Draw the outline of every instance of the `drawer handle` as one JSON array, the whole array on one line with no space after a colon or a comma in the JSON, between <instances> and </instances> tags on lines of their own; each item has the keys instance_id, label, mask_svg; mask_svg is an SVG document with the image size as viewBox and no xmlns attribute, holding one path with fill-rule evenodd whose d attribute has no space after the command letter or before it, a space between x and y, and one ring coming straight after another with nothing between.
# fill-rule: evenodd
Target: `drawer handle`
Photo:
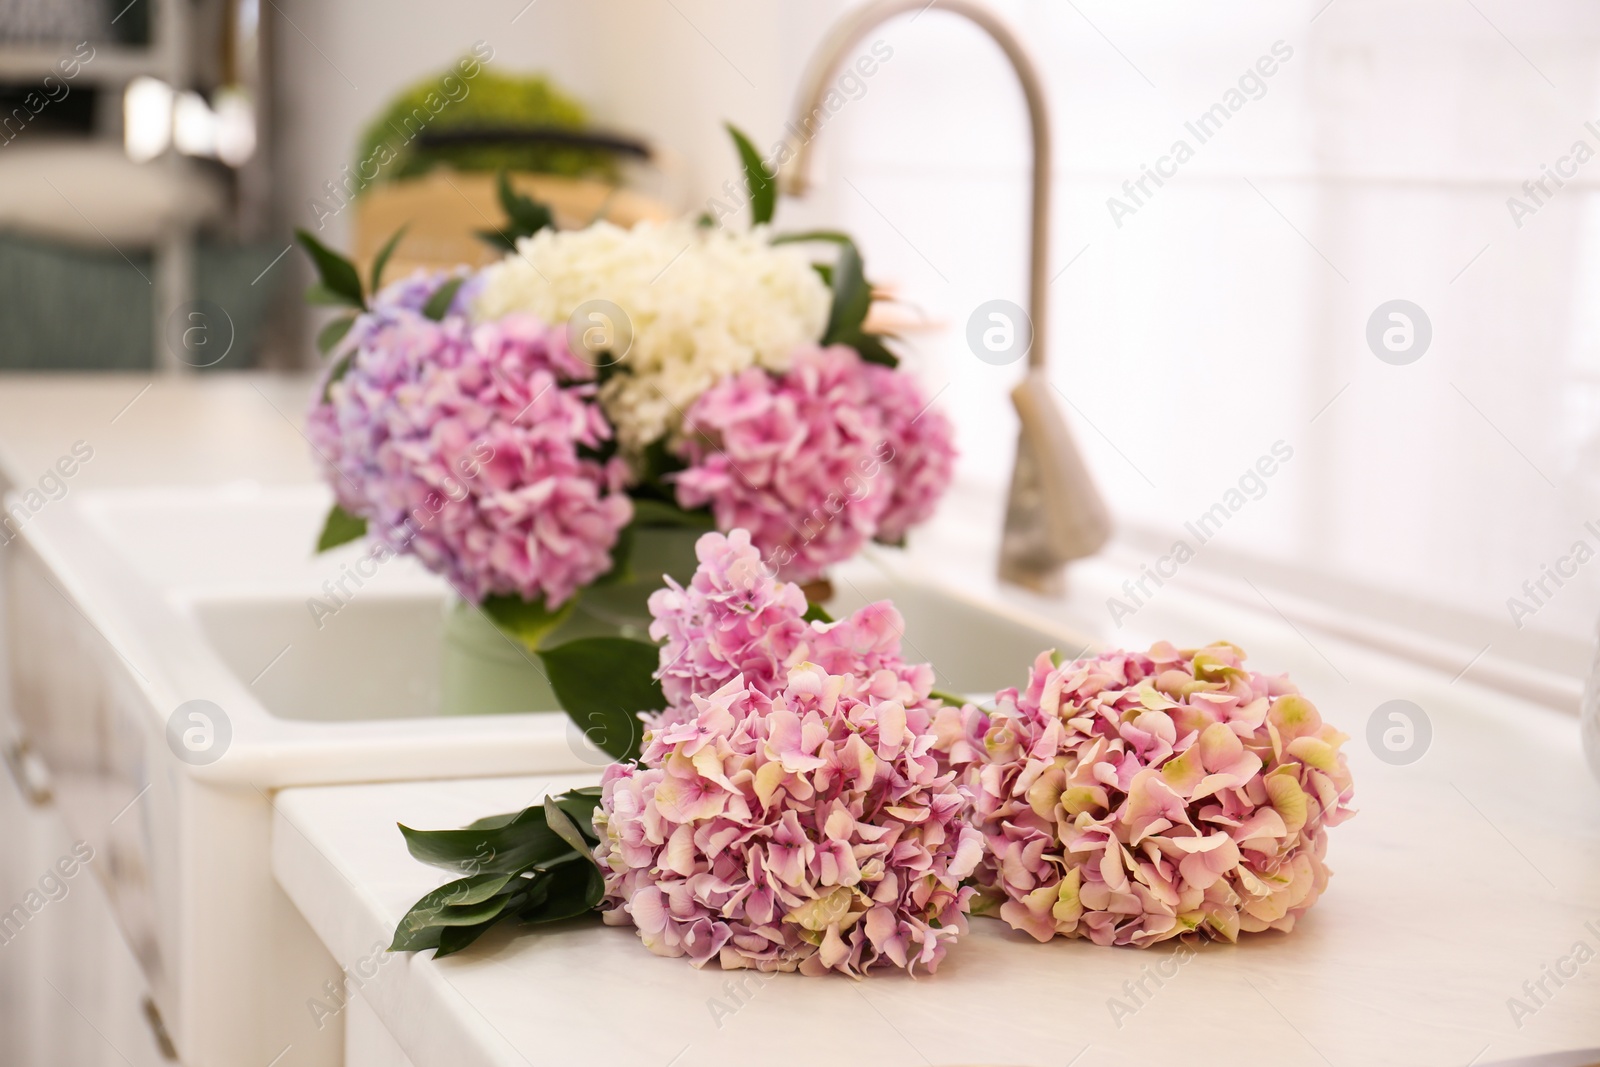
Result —
<instances>
[{"instance_id":1,"label":"drawer handle","mask_svg":"<svg viewBox=\"0 0 1600 1067\"><path fill-rule=\"evenodd\" d=\"M27 801L35 807L48 805L54 799L49 772L43 760L24 739L16 738L5 744L3 751L4 762L19 790Z\"/></svg>"}]
</instances>

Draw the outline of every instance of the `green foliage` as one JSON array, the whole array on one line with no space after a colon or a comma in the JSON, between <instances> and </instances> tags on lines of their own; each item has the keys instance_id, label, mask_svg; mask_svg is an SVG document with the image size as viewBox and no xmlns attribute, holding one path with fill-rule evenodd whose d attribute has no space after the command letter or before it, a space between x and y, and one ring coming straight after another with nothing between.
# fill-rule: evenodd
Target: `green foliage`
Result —
<instances>
[{"instance_id":1,"label":"green foliage","mask_svg":"<svg viewBox=\"0 0 1600 1067\"><path fill-rule=\"evenodd\" d=\"M833 300L823 340L823 344L846 343L845 338L860 331L870 306L871 293L865 279L862 259L854 243L848 241L840 244L839 254L832 271L832 286Z\"/></svg>"},{"instance_id":2,"label":"green foliage","mask_svg":"<svg viewBox=\"0 0 1600 1067\"><path fill-rule=\"evenodd\" d=\"M296 238L308 253L319 276L319 282L307 294L307 301L314 304L343 304L364 310L365 300L359 274L350 260L325 246L305 229L295 229Z\"/></svg>"},{"instance_id":3,"label":"green foliage","mask_svg":"<svg viewBox=\"0 0 1600 1067\"><path fill-rule=\"evenodd\" d=\"M367 528L367 519L349 513L339 505L335 504L328 514L316 545L316 551L320 553L365 536Z\"/></svg>"},{"instance_id":4,"label":"green foliage","mask_svg":"<svg viewBox=\"0 0 1600 1067\"><path fill-rule=\"evenodd\" d=\"M831 624L834 620L820 603L808 602L807 609L803 617L804 621L811 622L818 621Z\"/></svg>"},{"instance_id":5,"label":"green foliage","mask_svg":"<svg viewBox=\"0 0 1600 1067\"><path fill-rule=\"evenodd\" d=\"M320 354L326 355L342 341L355 322L357 312L365 310L366 302L359 273L349 259L327 247L306 230L296 229L296 238L308 254L318 274L318 281L307 290L306 299L310 304L353 308L350 314L334 319L319 331L316 341ZM346 354L330 374L324 387L322 401L327 402L331 386L348 372L354 354ZM373 272L374 283L380 277L382 264L400 237L398 232L383 250Z\"/></svg>"},{"instance_id":6,"label":"green foliage","mask_svg":"<svg viewBox=\"0 0 1600 1067\"><path fill-rule=\"evenodd\" d=\"M588 787L557 794L518 812L484 818L461 830L425 831L399 826L410 852L418 861L463 875L419 899L398 924L389 951L416 951L434 947L436 959L464 949L499 922L510 917L529 924L561 921L587 914L599 904L603 894L603 877L591 854L599 839L593 828L593 813L600 800L600 788Z\"/></svg>"},{"instance_id":7,"label":"green foliage","mask_svg":"<svg viewBox=\"0 0 1600 1067\"><path fill-rule=\"evenodd\" d=\"M435 290L423 307L422 314L433 321L439 321L444 318L465 280L463 277L455 277L448 280Z\"/></svg>"},{"instance_id":8,"label":"green foliage","mask_svg":"<svg viewBox=\"0 0 1600 1067\"><path fill-rule=\"evenodd\" d=\"M519 596L506 594L486 596L479 605L485 614L496 626L531 651L537 651L541 642L571 615L577 603L577 596L572 597L554 611L547 610L543 603L528 602Z\"/></svg>"},{"instance_id":9,"label":"green foliage","mask_svg":"<svg viewBox=\"0 0 1600 1067\"><path fill-rule=\"evenodd\" d=\"M853 241L846 239L840 243L839 256L833 266L831 281L833 300L829 319L823 340L823 344L844 344L856 349L865 360L893 367L898 364L898 360L888 349L878 335L866 333L863 327L871 302L871 287L865 277L861 256Z\"/></svg>"},{"instance_id":10,"label":"green foliage","mask_svg":"<svg viewBox=\"0 0 1600 1067\"><path fill-rule=\"evenodd\" d=\"M398 95L362 134L354 170L365 177L376 169L376 183L418 176L442 165L473 172L517 171L615 180L616 164L610 153L599 149L551 144L495 144L422 146L416 136L419 129L431 132L494 128L583 130L588 122L585 107L541 76L506 76L484 69L469 80L453 69L420 80ZM467 95L448 100L441 88L447 74L464 86Z\"/></svg>"},{"instance_id":11,"label":"green foliage","mask_svg":"<svg viewBox=\"0 0 1600 1067\"><path fill-rule=\"evenodd\" d=\"M538 652L559 703L592 744L619 760L637 759L643 731L637 713L665 709L666 703L661 685L654 676L659 660L659 649L653 644L620 637L593 637L574 640Z\"/></svg>"},{"instance_id":12,"label":"green foliage","mask_svg":"<svg viewBox=\"0 0 1600 1067\"><path fill-rule=\"evenodd\" d=\"M669 445L667 438L663 436L652 442L643 449L637 460L639 475L638 485L629 493L634 497L636 507L641 499L647 497L672 502L676 499L667 480L667 476L685 469L686 464L682 457L674 453Z\"/></svg>"},{"instance_id":13,"label":"green foliage","mask_svg":"<svg viewBox=\"0 0 1600 1067\"><path fill-rule=\"evenodd\" d=\"M836 244L839 249L835 263L813 265L834 294L829 319L822 342L826 344L844 344L856 349L865 360L891 367L898 366L898 359L885 343L885 335L866 333L864 323L872 302L872 287L865 277L862 257L852 238L840 231L818 230L775 236L773 244L821 242Z\"/></svg>"},{"instance_id":14,"label":"green foliage","mask_svg":"<svg viewBox=\"0 0 1600 1067\"><path fill-rule=\"evenodd\" d=\"M369 291L375 295L381 287L383 272L392 254L407 230L408 226L402 225L389 239L381 249L375 258L371 269Z\"/></svg>"},{"instance_id":15,"label":"green foliage","mask_svg":"<svg viewBox=\"0 0 1600 1067\"><path fill-rule=\"evenodd\" d=\"M334 366L325 382L321 397L321 403L330 402L332 386L343 378L349 371L353 365L356 353L352 350L342 355ZM319 345L323 336L331 333L333 324L319 333ZM350 316L349 323L353 325L355 316ZM342 332L338 338L342 340ZM321 353L326 355L326 349Z\"/></svg>"},{"instance_id":16,"label":"green foliage","mask_svg":"<svg viewBox=\"0 0 1600 1067\"><path fill-rule=\"evenodd\" d=\"M673 502L650 498L634 499L634 517L632 525L639 527L674 527L712 530L716 522L708 509L685 510Z\"/></svg>"},{"instance_id":17,"label":"green foliage","mask_svg":"<svg viewBox=\"0 0 1600 1067\"><path fill-rule=\"evenodd\" d=\"M545 228L554 228L553 212L546 205L515 191L511 185L506 171L501 170L498 180L498 197L508 220L502 228L476 231L478 237L495 248L507 252L515 251L517 240L530 236Z\"/></svg>"},{"instance_id":18,"label":"green foliage","mask_svg":"<svg viewBox=\"0 0 1600 1067\"><path fill-rule=\"evenodd\" d=\"M769 170L752 143L746 135L730 123L725 123L725 127L733 139L745 173L747 190L749 194L753 226L770 222L775 210L777 195L776 175Z\"/></svg>"},{"instance_id":19,"label":"green foliage","mask_svg":"<svg viewBox=\"0 0 1600 1067\"><path fill-rule=\"evenodd\" d=\"M775 245L794 243L825 242L840 244L853 244L853 239L847 234L841 231L827 230L816 230L776 235L772 238L771 243Z\"/></svg>"},{"instance_id":20,"label":"green foliage","mask_svg":"<svg viewBox=\"0 0 1600 1067\"><path fill-rule=\"evenodd\" d=\"M355 321L355 315L347 315L333 320L320 330L316 340L317 347L320 354L327 355L348 333ZM342 361L336 377L342 377L348 369L348 361ZM330 377L330 383L338 378Z\"/></svg>"}]
</instances>

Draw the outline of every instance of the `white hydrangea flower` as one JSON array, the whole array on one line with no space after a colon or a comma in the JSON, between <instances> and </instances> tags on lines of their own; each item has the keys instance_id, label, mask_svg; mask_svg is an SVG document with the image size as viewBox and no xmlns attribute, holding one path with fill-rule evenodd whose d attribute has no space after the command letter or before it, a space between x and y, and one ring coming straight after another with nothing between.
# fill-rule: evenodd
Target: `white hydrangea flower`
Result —
<instances>
[{"instance_id":1,"label":"white hydrangea flower","mask_svg":"<svg viewBox=\"0 0 1600 1067\"><path fill-rule=\"evenodd\" d=\"M698 396L721 379L755 365L782 372L796 348L820 340L832 305L829 291L800 249L771 245L763 228L745 233L699 227L688 221L640 224L629 230L602 221L583 230L559 232L547 229L519 242L517 251L487 270L474 310L480 321L524 311L551 323L564 323L581 304L596 299L613 302L629 316L633 342L622 361L628 372L614 375L602 389L601 400L624 448L633 454L680 427L684 413Z\"/></svg>"}]
</instances>

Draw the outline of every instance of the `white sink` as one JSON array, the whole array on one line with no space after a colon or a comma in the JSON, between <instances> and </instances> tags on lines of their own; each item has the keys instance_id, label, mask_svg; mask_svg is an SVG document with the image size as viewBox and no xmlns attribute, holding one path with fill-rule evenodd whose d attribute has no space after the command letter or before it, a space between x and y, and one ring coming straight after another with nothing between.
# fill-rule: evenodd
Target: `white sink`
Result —
<instances>
[{"instance_id":1,"label":"white sink","mask_svg":"<svg viewBox=\"0 0 1600 1067\"><path fill-rule=\"evenodd\" d=\"M444 718L438 714L441 630L447 588L409 559L391 559L355 590L347 575L365 550L357 544L317 557L310 551L330 498L320 487L266 489L244 485L216 489L83 490L40 512L5 553L12 674L27 740L47 764L72 831L108 843L106 863L96 865L185 1064L191 1067L268 1063L292 1045L295 1065L340 1063L341 1024L310 1009L341 972L275 884L269 871L270 792L285 786L429 778L522 775L592 770L592 753L569 744L566 718L558 712ZM906 652L935 663L944 691L983 692L1017 682L1038 650L1055 645L1075 653L1088 642L1055 621L985 606L910 571L896 552L885 552L836 570L834 614L891 597L907 619ZM168 721L182 703L207 700L222 710L230 740L222 757L204 764L180 760L168 741ZM307 603L343 576L354 595L320 625Z\"/></svg>"}]
</instances>

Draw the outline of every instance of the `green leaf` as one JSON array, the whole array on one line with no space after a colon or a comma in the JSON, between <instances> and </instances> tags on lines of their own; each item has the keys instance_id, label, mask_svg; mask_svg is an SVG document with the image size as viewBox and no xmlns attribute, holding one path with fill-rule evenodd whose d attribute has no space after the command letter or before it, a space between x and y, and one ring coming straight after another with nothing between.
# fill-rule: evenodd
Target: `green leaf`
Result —
<instances>
[{"instance_id":1,"label":"green leaf","mask_svg":"<svg viewBox=\"0 0 1600 1067\"><path fill-rule=\"evenodd\" d=\"M467 876L517 871L565 852L569 846L546 825L542 805L536 805L524 812L537 820L518 821L498 830L418 830L404 826L400 828L412 856L421 862Z\"/></svg>"},{"instance_id":2,"label":"green leaf","mask_svg":"<svg viewBox=\"0 0 1600 1067\"><path fill-rule=\"evenodd\" d=\"M495 830L503 828L520 819L525 820L532 808L514 812L485 817L475 821L463 829L470 830Z\"/></svg>"},{"instance_id":3,"label":"green leaf","mask_svg":"<svg viewBox=\"0 0 1600 1067\"><path fill-rule=\"evenodd\" d=\"M296 229L296 237L309 254L317 270L323 289L353 306L365 309L365 304L359 274L350 260L326 247L305 229Z\"/></svg>"},{"instance_id":4,"label":"green leaf","mask_svg":"<svg viewBox=\"0 0 1600 1067\"><path fill-rule=\"evenodd\" d=\"M605 572L591 582L591 586L609 586L632 581L634 577L631 565L631 559L636 537L636 524L632 522L620 529L610 551L612 566Z\"/></svg>"},{"instance_id":5,"label":"green leaf","mask_svg":"<svg viewBox=\"0 0 1600 1067\"><path fill-rule=\"evenodd\" d=\"M543 604L526 601L519 596L506 594L486 596L479 606L485 614L497 627L531 651L538 652L541 641L568 618L576 607L578 595L572 596L559 608L552 612L546 609Z\"/></svg>"},{"instance_id":6,"label":"green leaf","mask_svg":"<svg viewBox=\"0 0 1600 1067\"><path fill-rule=\"evenodd\" d=\"M553 213L548 206L516 191L511 185L507 170L502 170L499 175L498 188L500 202L512 224L517 236L530 236L542 229L554 226Z\"/></svg>"},{"instance_id":7,"label":"green leaf","mask_svg":"<svg viewBox=\"0 0 1600 1067\"><path fill-rule=\"evenodd\" d=\"M591 862L581 865L572 865L553 872L547 877L547 894L544 900L519 912L520 921L533 924L561 921L578 917L593 910L604 894L604 880L597 866Z\"/></svg>"},{"instance_id":8,"label":"green leaf","mask_svg":"<svg viewBox=\"0 0 1600 1067\"><path fill-rule=\"evenodd\" d=\"M865 361L892 367L898 366L899 360L885 344L883 336L864 332L863 326L872 301L872 287L865 277L861 255L852 238L843 231L817 230L775 236L771 244L827 242L841 246L835 264L812 264L833 293L833 301L828 324L823 339L823 344L843 344L855 348Z\"/></svg>"},{"instance_id":9,"label":"green leaf","mask_svg":"<svg viewBox=\"0 0 1600 1067\"><path fill-rule=\"evenodd\" d=\"M331 398L331 392L332 386L346 376L354 363L356 352L352 350L344 354L334 365L325 381L321 397L321 403L328 403Z\"/></svg>"},{"instance_id":10,"label":"green leaf","mask_svg":"<svg viewBox=\"0 0 1600 1067\"><path fill-rule=\"evenodd\" d=\"M388 948L389 952L411 952L438 947L441 933L444 928L427 923L409 911L397 925Z\"/></svg>"},{"instance_id":11,"label":"green leaf","mask_svg":"<svg viewBox=\"0 0 1600 1067\"><path fill-rule=\"evenodd\" d=\"M729 122L724 125L733 139L744 170L751 203L752 224L758 225L770 222L775 210L777 192L776 177L768 168L747 136Z\"/></svg>"},{"instance_id":12,"label":"green leaf","mask_svg":"<svg viewBox=\"0 0 1600 1067\"><path fill-rule=\"evenodd\" d=\"M348 307L352 305L346 297L329 289L320 282L314 282L308 288L304 297L306 303L315 306L329 306Z\"/></svg>"},{"instance_id":13,"label":"green leaf","mask_svg":"<svg viewBox=\"0 0 1600 1067\"><path fill-rule=\"evenodd\" d=\"M422 310L424 316L434 321L441 321L448 312L459 290L466 280L462 277L456 277L447 281L431 295Z\"/></svg>"},{"instance_id":14,"label":"green leaf","mask_svg":"<svg viewBox=\"0 0 1600 1067\"><path fill-rule=\"evenodd\" d=\"M349 332L356 320L355 315L335 319L324 327L319 333L316 341L319 353L325 355L339 344Z\"/></svg>"},{"instance_id":15,"label":"green leaf","mask_svg":"<svg viewBox=\"0 0 1600 1067\"><path fill-rule=\"evenodd\" d=\"M514 873L485 873L447 883L418 900L396 926L389 951L412 951L438 946L442 927L476 925L498 918L505 910L514 893L502 892L506 885L518 876Z\"/></svg>"},{"instance_id":16,"label":"green leaf","mask_svg":"<svg viewBox=\"0 0 1600 1067\"><path fill-rule=\"evenodd\" d=\"M518 812L485 817L463 830L422 831L400 826L412 855L424 863L467 874L432 891L417 901L397 925L390 951L416 951L433 947L440 957L462 950L503 919L513 916L527 923L541 923L573 918L591 911L603 897L604 879L592 854L599 837L592 830L593 813L601 797L600 787L585 787L550 796Z\"/></svg>"},{"instance_id":17,"label":"green leaf","mask_svg":"<svg viewBox=\"0 0 1600 1067\"><path fill-rule=\"evenodd\" d=\"M516 872L492 872L487 871L445 884L424 900L434 898L437 905L441 907L462 908L481 904L500 894L507 884L516 876Z\"/></svg>"},{"instance_id":18,"label":"green leaf","mask_svg":"<svg viewBox=\"0 0 1600 1067\"><path fill-rule=\"evenodd\" d=\"M854 347L864 360L893 368L899 366L899 360L886 346L879 335L859 333L847 343Z\"/></svg>"},{"instance_id":19,"label":"green leaf","mask_svg":"<svg viewBox=\"0 0 1600 1067\"><path fill-rule=\"evenodd\" d=\"M631 525L639 527L658 527L687 528L711 530L715 527L715 520L708 509L686 510L673 503L652 498L634 498L634 516Z\"/></svg>"},{"instance_id":20,"label":"green leaf","mask_svg":"<svg viewBox=\"0 0 1600 1067\"><path fill-rule=\"evenodd\" d=\"M833 296L829 319L823 339L823 344L843 344L854 348L865 361L892 367L898 366L899 360L887 347L880 336L866 333L863 326L872 301L871 285L866 280L859 250L846 235L823 231L804 236L819 240L834 240L840 245L838 258L827 275Z\"/></svg>"},{"instance_id":21,"label":"green leaf","mask_svg":"<svg viewBox=\"0 0 1600 1067\"><path fill-rule=\"evenodd\" d=\"M638 458L639 482L632 494L636 502L653 487L667 485L666 476L687 467L685 461L672 451L665 435L647 445ZM661 498L670 500L670 494L663 491Z\"/></svg>"},{"instance_id":22,"label":"green leaf","mask_svg":"<svg viewBox=\"0 0 1600 1067\"><path fill-rule=\"evenodd\" d=\"M571 818L559 805L555 797L547 794L543 804L547 824L551 830L565 841L580 855L586 855L591 845Z\"/></svg>"},{"instance_id":23,"label":"green leaf","mask_svg":"<svg viewBox=\"0 0 1600 1067\"><path fill-rule=\"evenodd\" d=\"M653 644L617 637L592 637L570 641L538 653L546 667L553 690L563 708L592 743L621 762L637 758L643 730L637 713L662 709L667 705L660 684L653 676L659 661L659 649Z\"/></svg>"},{"instance_id":24,"label":"green leaf","mask_svg":"<svg viewBox=\"0 0 1600 1067\"><path fill-rule=\"evenodd\" d=\"M436 960L466 949L508 914L504 912L489 921L473 926L452 926L442 928L439 932L439 938L435 954Z\"/></svg>"},{"instance_id":25,"label":"green leaf","mask_svg":"<svg viewBox=\"0 0 1600 1067\"><path fill-rule=\"evenodd\" d=\"M500 890L519 876L512 874L494 874L448 883L419 900L401 921L396 930L396 940L404 934L414 935L429 926L453 926L474 925L495 917L503 911L511 894ZM479 888L492 885L492 891L479 893ZM463 899L470 892L473 899Z\"/></svg>"},{"instance_id":26,"label":"green leaf","mask_svg":"<svg viewBox=\"0 0 1600 1067\"><path fill-rule=\"evenodd\" d=\"M431 926L474 926L501 916L513 894L493 894L475 903L458 906L443 905L431 917L422 912L415 921L425 921ZM513 876L498 876L510 881Z\"/></svg>"},{"instance_id":27,"label":"green leaf","mask_svg":"<svg viewBox=\"0 0 1600 1067\"><path fill-rule=\"evenodd\" d=\"M479 230L476 236L500 250L509 252L515 251L517 239L530 236L546 228L554 228L554 216L548 206L515 191L510 183L507 171L502 168L498 180L498 194L500 203L507 216L508 221L503 229Z\"/></svg>"},{"instance_id":28,"label":"green leaf","mask_svg":"<svg viewBox=\"0 0 1600 1067\"><path fill-rule=\"evenodd\" d=\"M794 243L805 243L823 241L840 244L854 244L853 239L847 234L841 231L829 230L815 230L772 236L770 243L776 245Z\"/></svg>"},{"instance_id":29,"label":"green leaf","mask_svg":"<svg viewBox=\"0 0 1600 1067\"><path fill-rule=\"evenodd\" d=\"M474 232L478 238L497 250L504 252L514 252L516 247L514 240L501 231L495 230L478 230Z\"/></svg>"},{"instance_id":30,"label":"green leaf","mask_svg":"<svg viewBox=\"0 0 1600 1067\"><path fill-rule=\"evenodd\" d=\"M803 616L803 620L808 622L819 621L829 624L835 620L830 615L820 604L808 602L807 609Z\"/></svg>"},{"instance_id":31,"label":"green leaf","mask_svg":"<svg viewBox=\"0 0 1600 1067\"><path fill-rule=\"evenodd\" d=\"M402 225L389 239L380 250L373 262L370 275L369 291L375 295L381 287L383 272L393 252L407 230L408 225Z\"/></svg>"},{"instance_id":32,"label":"green leaf","mask_svg":"<svg viewBox=\"0 0 1600 1067\"><path fill-rule=\"evenodd\" d=\"M865 279L861 256L853 242L842 243L833 271L833 301L827 326L823 339L823 344L846 343L861 334L861 328L871 303L871 291Z\"/></svg>"},{"instance_id":33,"label":"green leaf","mask_svg":"<svg viewBox=\"0 0 1600 1067\"><path fill-rule=\"evenodd\" d=\"M317 542L316 551L320 553L362 537L367 533L367 520L346 511L336 503L329 512Z\"/></svg>"},{"instance_id":34,"label":"green leaf","mask_svg":"<svg viewBox=\"0 0 1600 1067\"><path fill-rule=\"evenodd\" d=\"M575 788L555 797L555 802L573 821L584 835L592 841L598 841L598 836L593 829L593 812L599 805L603 794L600 786Z\"/></svg>"}]
</instances>

